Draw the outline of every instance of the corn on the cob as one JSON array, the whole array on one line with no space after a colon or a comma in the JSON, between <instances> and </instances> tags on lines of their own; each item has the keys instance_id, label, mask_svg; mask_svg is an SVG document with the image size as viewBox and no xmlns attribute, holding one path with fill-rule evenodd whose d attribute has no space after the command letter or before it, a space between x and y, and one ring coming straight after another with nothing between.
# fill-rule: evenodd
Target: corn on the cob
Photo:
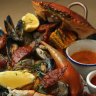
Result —
<instances>
[{"instance_id":1,"label":"corn on the cob","mask_svg":"<svg viewBox=\"0 0 96 96\"><path fill-rule=\"evenodd\" d=\"M50 38L49 37L50 42L54 44L54 46L59 48L64 49L68 46L74 41L78 38L77 37L73 32L69 32L68 30L68 32L64 32L60 29L56 30L56 31L51 33Z\"/></svg>"}]
</instances>

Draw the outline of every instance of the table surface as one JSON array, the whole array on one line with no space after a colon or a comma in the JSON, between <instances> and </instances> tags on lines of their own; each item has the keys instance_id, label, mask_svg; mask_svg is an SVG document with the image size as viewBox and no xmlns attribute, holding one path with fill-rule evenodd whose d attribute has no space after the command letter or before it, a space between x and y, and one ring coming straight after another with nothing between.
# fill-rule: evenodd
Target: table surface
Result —
<instances>
[{"instance_id":1,"label":"table surface","mask_svg":"<svg viewBox=\"0 0 96 96\"><path fill-rule=\"evenodd\" d=\"M32 0L0 0L0 27L4 28L4 19L5 19L7 15L11 15L12 18L15 24L16 24L17 21L24 15L29 12L33 13L32 2ZM96 0L44 0L47 1L54 1L58 3L66 6L71 3L75 1L79 1L83 3L87 6L88 10L88 20L90 23L91 24L96 28L96 10L95 12L96 6ZM82 15L84 15L84 13L81 7L75 6L77 7L75 7L71 9L77 12Z\"/></svg>"}]
</instances>

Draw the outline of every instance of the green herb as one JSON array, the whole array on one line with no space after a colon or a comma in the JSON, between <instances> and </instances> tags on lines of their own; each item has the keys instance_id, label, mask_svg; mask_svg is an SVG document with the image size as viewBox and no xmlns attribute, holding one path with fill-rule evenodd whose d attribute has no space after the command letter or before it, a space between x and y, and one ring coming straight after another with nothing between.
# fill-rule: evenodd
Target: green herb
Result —
<instances>
[{"instance_id":1,"label":"green herb","mask_svg":"<svg viewBox=\"0 0 96 96\"><path fill-rule=\"evenodd\" d=\"M41 85L39 85L37 91L38 92L43 93L41 94L46 94L46 92L43 86Z\"/></svg>"},{"instance_id":2,"label":"green herb","mask_svg":"<svg viewBox=\"0 0 96 96\"><path fill-rule=\"evenodd\" d=\"M34 64L32 67L32 72L36 72L36 71L41 65L41 63L37 64Z\"/></svg>"},{"instance_id":3,"label":"green herb","mask_svg":"<svg viewBox=\"0 0 96 96\"><path fill-rule=\"evenodd\" d=\"M17 73L14 74L17 76Z\"/></svg>"}]
</instances>

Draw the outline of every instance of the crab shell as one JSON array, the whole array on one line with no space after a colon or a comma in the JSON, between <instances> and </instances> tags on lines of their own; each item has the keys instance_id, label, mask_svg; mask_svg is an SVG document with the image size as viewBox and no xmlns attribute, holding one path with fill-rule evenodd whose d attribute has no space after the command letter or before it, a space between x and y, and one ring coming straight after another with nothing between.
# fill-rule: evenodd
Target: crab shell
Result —
<instances>
[{"instance_id":1,"label":"crab shell","mask_svg":"<svg viewBox=\"0 0 96 96\"><path fill-rule=\"evenodd\" d=\"M45 19L49 17L48 14L47 16L45 15L47 11L47 15L49 12L49 15L51 11L51 14L55 14L55 16L57 16L61 18L63 23L65 22L66 25L67 23L68 27L69 25L71 30L76 32L77 33L79 38L81 39L89 37L91 35L96 34L96 29L91 26L87 21L86 19L85 19L81 16L75 12L66 7L62 5L57 4L52 2L43 2L34 0L32 1L33 7L35 10L36 15L40 17L45 20Z\"/></svg>"}]
</instances>

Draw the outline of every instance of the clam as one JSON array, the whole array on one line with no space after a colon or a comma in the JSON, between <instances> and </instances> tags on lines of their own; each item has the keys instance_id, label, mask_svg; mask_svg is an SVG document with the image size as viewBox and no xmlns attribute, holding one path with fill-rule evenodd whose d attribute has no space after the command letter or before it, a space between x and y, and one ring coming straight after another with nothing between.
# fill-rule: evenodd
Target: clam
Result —
<instances>
[{"instance_id":1,"label":"clam","mask_svg":"<svg viewBox=\"0 0 96 96\"><path fill-rule=\"evenodd\" d=\"M50 56L49 55L47 52L40 48L36 48L36 52L38 56L42 59L46 59Z\"/></svg>"},{"instance_id":2,"label":"clam","mask_svg":"<svg viewBox=\"0 0 96 96\"><path fill-rule=\"evenodd\" d=\"M31 72L34 64L34 60L32 59L26 59L19 61L16 65L15 63L13 70L27 70Z\"/></svg>"},{"instance_id":3,"label":"clam","mask_svg":"<svg viewBox=\"0 0 96 96\"><path fill-rule=\"evenodd\" d=\"M58 81L55 85L51 86L48 91L53 95L56 96L68 96L68 85L67 84L60 81Z\"/></svg>"}]
</instances>

